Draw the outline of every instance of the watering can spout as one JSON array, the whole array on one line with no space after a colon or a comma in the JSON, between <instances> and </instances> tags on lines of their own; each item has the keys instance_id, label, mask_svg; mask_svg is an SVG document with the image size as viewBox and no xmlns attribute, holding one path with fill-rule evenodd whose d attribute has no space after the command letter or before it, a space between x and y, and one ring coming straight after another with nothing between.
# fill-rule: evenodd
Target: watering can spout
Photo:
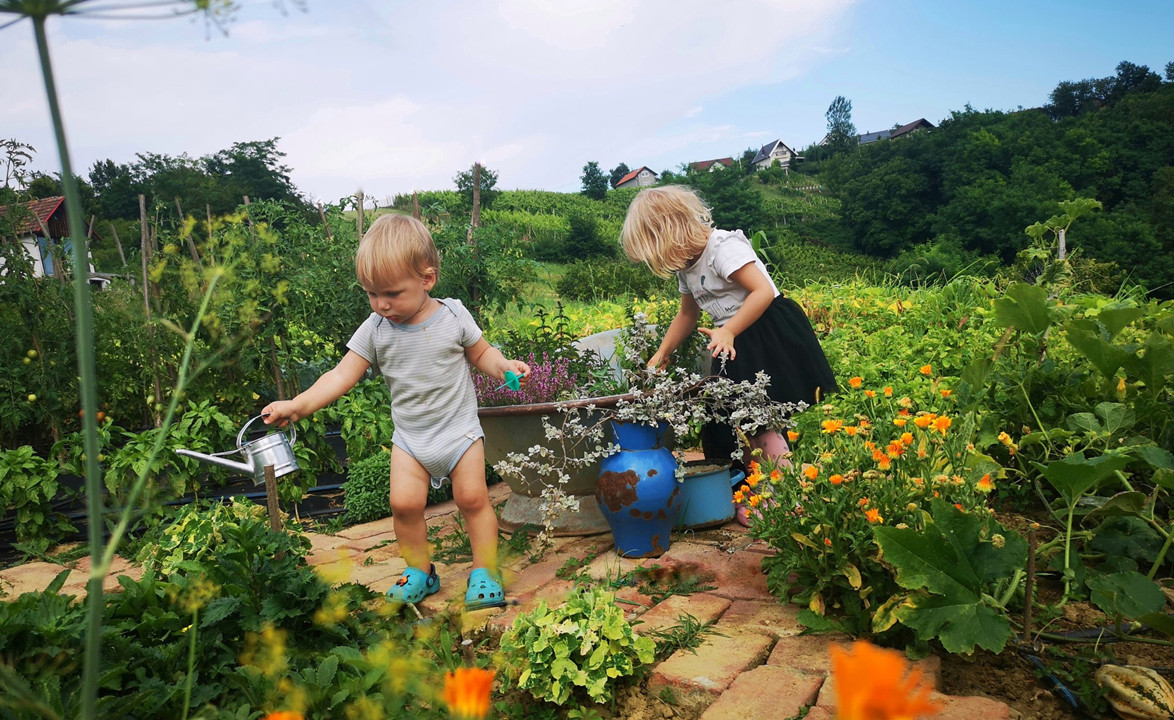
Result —
<instances>
[{"instance_id":1,"label":"watering can spout","mask_svg":"<svg viewBox=\"0 0 1174 720\"><path fill-rule=\"evenodd\" d=\"M183 448L175 448L176 454L191 457L201 461L217 465L250 476L254 475L254 468L251 463L239 462L227 459L223 457L203 453L190 450Z\"/></svg>"}]
</instances>

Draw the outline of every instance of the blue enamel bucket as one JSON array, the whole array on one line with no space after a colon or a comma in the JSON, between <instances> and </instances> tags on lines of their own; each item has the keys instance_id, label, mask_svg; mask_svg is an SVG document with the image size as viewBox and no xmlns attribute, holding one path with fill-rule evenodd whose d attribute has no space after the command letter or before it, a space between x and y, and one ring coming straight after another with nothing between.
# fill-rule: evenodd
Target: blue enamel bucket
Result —
<instances>
[{"instance_id":1,"label":"blue enamel bucket","mask_svg":"<svg viewBox=\"0 0 1174 720\"><path fill-rule=\"evenodd\" d=\"M734 516L733 487L744 479L744 472L738 471L731 475L731 465L710 460L686 462L684 478L681 487L681 509L677 525L686 529L699 529L717 526L732 520Z\"/></svg>"}]
</instances>

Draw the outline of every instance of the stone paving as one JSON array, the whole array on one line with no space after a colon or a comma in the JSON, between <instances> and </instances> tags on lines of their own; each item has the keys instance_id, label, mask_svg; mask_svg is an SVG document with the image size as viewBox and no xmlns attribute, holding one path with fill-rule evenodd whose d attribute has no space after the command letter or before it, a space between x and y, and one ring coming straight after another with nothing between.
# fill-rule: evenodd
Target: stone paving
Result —
<instances>
[{"instance_id":1,"label":"stone paving","mask_svg":"<svg viewBox=\"0 0 1174 720\"><path fill-rule=\"evenodd\" d=\"M524 556L502 556L507 594L518 604L466 615L478 629L500 634L516 617L544 600L555 605L575 587L574 580L559 575L578 574L580 579L615 586L635 573L657 589L693 584L693 594L649 595L632 586L616 587L617 598L639 634L677 625L683 612L714 626L696 652L678 651L653 668L647 682L653 695L673 696L676 706L664 708L665 715L714 720L786 720L807 709L807 720L831 720L835 715L834 686L829 674L828 647L833 643L847 641L846 637L802 635L796 607L782 605L768 591L759 563L769 548L751 538L741 526L731 522L721 528L676 535L669 550L659 558L638 560L617 557L608 536L555 538L554 546L534 562ZM405 567L396 548L391 518L344 529L335 536L313 534L309 560L333 580L351 580L383 592ZM939 696L941 720L1009 720L1010 707L991 698ZM24 592L45 589L65 567L47 562L34 562L0 572L0 588L10 599ZM419 604L424 615L446 611L462 600L470 563L436 561L442 581L441 591ZM451 502L427 508L428 523L440 549L446 547L444 536L454 530L456 509ZM82 596L88 576L88 557L71 566L63 589ZM119 558L103 585L109 591L117 591L119 574L139 578L142 570ZM490 489L495 506L507 498L509 489L500 484ZM923 662L923 671L937 679L940 666L932 656Z\"/></svg>"}]
</instances>

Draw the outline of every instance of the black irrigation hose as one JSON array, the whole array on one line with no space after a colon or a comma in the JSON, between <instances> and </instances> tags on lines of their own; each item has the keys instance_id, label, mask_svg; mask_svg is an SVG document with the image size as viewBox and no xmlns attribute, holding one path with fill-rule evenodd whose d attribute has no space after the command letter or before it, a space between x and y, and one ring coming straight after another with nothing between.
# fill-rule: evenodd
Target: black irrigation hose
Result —
<instances>
[{"instance_id":1,"label":"black irrigation hose","mask_svg":"<svg viewBox=\"0 0 1174 720\"><path fill-rule=\"evenodd\" d=\"M1018 653L1032 666L1042 673L1043 679L1052 695L1076 712L1087 717L1094 717L1077 697L1047 666L1038 656L1021 649Z\"/></svg>"}]
</instances>

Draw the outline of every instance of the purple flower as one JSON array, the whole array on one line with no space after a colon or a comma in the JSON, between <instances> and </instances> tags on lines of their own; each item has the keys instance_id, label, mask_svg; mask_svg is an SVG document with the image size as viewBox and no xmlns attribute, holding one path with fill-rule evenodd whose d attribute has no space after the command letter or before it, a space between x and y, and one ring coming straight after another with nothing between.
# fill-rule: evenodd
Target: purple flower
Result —
<instances>
[{"instance_id":1,"label":"purple flower","mask_svg":"<svg viewBox=\"0 0 1174 720\"><path fill-rule=\"evenodd\" d=\"M517 392L501 386L501 381L474 370L473 379L479 406L486 407L508 406L550 402L569 399L577 396L578 376L569 369L570 361L563 357L552 360L544 352L540 361L533 353L522 359L531 367L527 382Z\"/></svg>"}]
</instances>

